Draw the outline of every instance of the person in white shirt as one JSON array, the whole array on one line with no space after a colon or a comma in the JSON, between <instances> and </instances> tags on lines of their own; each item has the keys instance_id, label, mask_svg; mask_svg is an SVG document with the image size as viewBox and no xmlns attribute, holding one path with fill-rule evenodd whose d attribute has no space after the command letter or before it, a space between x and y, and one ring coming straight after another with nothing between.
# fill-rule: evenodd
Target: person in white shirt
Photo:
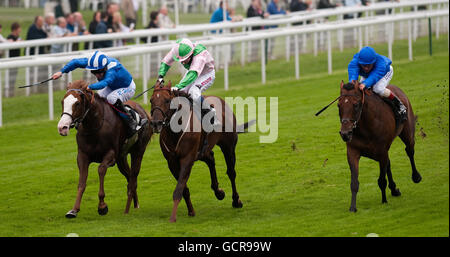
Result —
<instances>
[{"instance_id":1,"label":"person in white shirt","mask_svg":"<svg viewBox=\"0 0 450 257\"><path fill-rule=\"evenodd\" d=\"M52 28L52 33L51 31L52 37L62 37L71 35L70 31L67 28L67 23L64 17L59 17L57 20L56 24L57 25ZM52 43L50 52L53 53L60 53L64 51L64 44L53 44Z\"/></svg>"},{"instance_id":2,"label":"person in white shirt","mask_svg":"<svg viewBox=\"0 0 450 257\"><path fill-rule=\"evenodd\" d=\"M159 9L158 20L158 24L157 24L159 28L175 28L176 25L173 23L168 14L168 10L166 6L164 5ZM162 41L167 40L168 40L168 35L162 35L161 38Z\"/></svg>"}]
</instances>

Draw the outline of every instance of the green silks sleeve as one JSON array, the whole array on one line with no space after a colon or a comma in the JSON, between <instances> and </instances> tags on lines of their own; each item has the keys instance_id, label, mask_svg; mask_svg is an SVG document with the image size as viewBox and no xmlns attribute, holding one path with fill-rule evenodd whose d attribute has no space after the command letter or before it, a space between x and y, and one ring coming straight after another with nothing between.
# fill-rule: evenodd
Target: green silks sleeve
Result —
<instances>
[{"instance_id":1,"label":"green silks sleeve","mask_svg":"<svg viewBox=\"0 0 450 257\"><path fill-rule=\"evenodd\" d=\"M176 85L174 86L180 89L182 89L187 86L194 82L197 79L198 75L196 71L188 71L188 72L184 78Z\"/></svg>"},{"instance_id":2,"label":"green silks sleeve","mask_svg":"<svg viewBox=\"0 0 450 257\"><path fill-rule=\"evenodd\" d=\"M170 69L170 66L163 62L161 62L161 63L158 75L160 75L164 77L169 69Z\"/></svg>"}]
</instances>

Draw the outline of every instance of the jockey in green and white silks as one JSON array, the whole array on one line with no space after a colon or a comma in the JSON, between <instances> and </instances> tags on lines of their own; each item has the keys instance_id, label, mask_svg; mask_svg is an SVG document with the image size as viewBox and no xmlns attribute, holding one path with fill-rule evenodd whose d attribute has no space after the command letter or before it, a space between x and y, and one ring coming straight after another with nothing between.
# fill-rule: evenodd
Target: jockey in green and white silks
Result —
<instances>
[{"instance_id":1,"label":"jockey in green and white silks","mask_svg":"<svg viewBox=\"0 0 450 257\"><path fill-rule=\"evenodd\" d=\"M176 43L167 55L163 58L160 66L158 79L162 79L175 61L179 61L186 69L187 71L184 76L178 84L171 88L173 90L181 90L187 93L191 96L194 105L202 106L203 98L201 94L213 84L215 79L215 75L214 60L211 55L207 50L206 47L201 44L194 44L188 39L184 38L176 41ZM213 127L219 124L214 108L208 106L210 111L214 112L214 122Z\"/></svg>"}]
</instances>

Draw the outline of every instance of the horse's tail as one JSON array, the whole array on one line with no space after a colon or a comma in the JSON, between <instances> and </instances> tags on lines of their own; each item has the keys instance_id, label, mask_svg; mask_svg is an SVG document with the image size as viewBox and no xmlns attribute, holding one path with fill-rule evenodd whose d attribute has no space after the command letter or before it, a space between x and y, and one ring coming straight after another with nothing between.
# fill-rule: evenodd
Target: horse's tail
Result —
<instances>
[{"instance_id":1,"label":"horse's tail","mask_svg":"<svg viewBox=\"0 0 450 257\"><path fill-rule=\"evenodd\" d=\"M243 133L247 133L247 131L246 131L248 128L249 127L256 123L256 119L254 119L252 120L247 122L243 124L237 126L236 130L238 134Z\"/></svg>"}]
</instances>

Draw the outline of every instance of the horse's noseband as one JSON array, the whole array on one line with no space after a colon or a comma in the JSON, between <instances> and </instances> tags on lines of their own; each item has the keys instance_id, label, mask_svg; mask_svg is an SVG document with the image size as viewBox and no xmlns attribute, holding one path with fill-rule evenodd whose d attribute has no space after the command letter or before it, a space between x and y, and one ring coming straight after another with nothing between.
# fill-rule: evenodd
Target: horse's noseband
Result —
<instances>
[{"instance_id":1,"label":"horse's noseband","mask_svg":"<svg viewBox=\"0 0 450 257\"><path fill-rule=\"evenodd\" d=\"M155 110L156 110L160 111L164 118L162 122L162 126L165 127L163 126L168 126L170 124L169 121L169 115L163 111L160 107L156 106L154 108L153 106L150 114L151 114L152 117Z\"/></svg>"}]
</instances>

